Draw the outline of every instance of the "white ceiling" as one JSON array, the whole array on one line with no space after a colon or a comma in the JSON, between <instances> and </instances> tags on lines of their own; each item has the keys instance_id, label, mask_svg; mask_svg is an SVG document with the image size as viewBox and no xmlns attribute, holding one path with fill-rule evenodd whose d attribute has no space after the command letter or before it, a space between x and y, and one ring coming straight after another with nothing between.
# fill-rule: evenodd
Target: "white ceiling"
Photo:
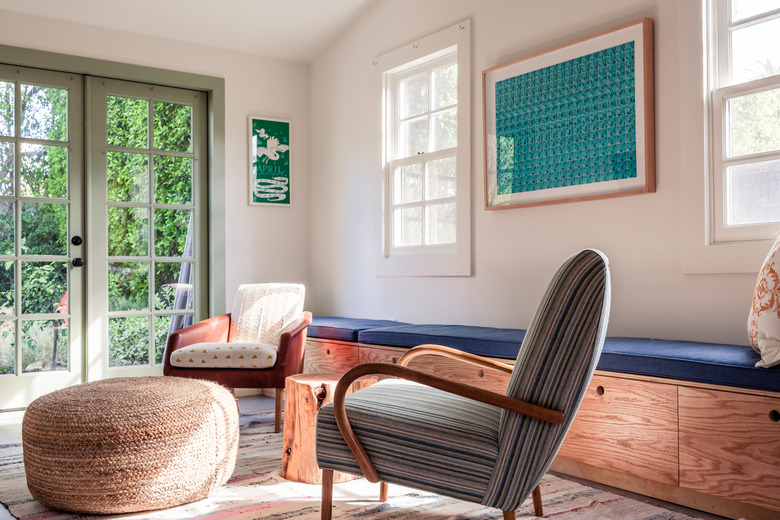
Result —
<instances>
[{"instance_id":1,"label":"white ceiling","mask_svg":"<svg viewBox=\"0 0 780 520\"><path fill-rule=\"evenodd\" d=\"M347 27L379 0L0 0L0 10L144 35L166 38L172 40L309 64Z\"/></svg>"}]
</instances>

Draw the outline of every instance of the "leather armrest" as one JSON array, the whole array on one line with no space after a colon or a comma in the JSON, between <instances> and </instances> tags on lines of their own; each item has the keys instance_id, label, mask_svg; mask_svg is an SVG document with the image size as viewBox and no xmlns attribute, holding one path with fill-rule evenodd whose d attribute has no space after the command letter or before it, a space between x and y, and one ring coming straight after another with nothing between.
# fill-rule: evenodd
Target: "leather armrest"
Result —
<instances>
[{"instance_id":1,"label":"leather armrest","mask_svg":"<svg viewBox=\"0 0 780 520\"><path fill-rule=\"evenodd\" d=\"M303 311L300 316L288 325L282 332L279 339L279 346L277 354L277 367L287 376L303 372L303 362L306 344L307 330L312 320L312 313L307 311Z\"/></svg>"},{"instance_id":2,"label":"leather armrest","mask_svg":"<svg viewBox=\"0 0 780 520\"><path fill-rule=\"evenodd\" d=\"M299 317L288 325L281 333L279 343L281 345L286 342L289 342L294 337L298 335L305 330L312 323L312 313L304 310Z\"/></svg>"},{"instance_id":3,"label":"leather armrest","mask_svg":"<svg viewBox=\"0 0 780 520\"><path fill-rule=\"evenodd\" d=\"M227 342L230 325L230 314L225 314L219 316L213 317L184 328L171 334L168 339L166 349L166 356L174 351L196 343L207 342Z\"/></svg>"}]
</instances>

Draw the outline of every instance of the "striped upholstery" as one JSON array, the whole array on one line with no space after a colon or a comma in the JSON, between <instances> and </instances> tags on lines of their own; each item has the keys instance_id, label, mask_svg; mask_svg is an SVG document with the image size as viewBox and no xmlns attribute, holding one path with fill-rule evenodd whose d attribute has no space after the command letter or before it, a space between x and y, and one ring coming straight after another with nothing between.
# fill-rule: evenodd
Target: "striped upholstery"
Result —
<instances>
[{"instance_id":1,"label":"striped upholstery","mask_svg":"<svg viewBox=\"0 0 780 520\"><path fill-rule=\"evenodd\" d=\"M228 341L232 343L260 343L268 345L278 345L280 335L283 329L302 313L305 293L304 285L297 284L267 283L265 284L245 284L240 286L235 298L231 316L230 328Z\"/></svg>"},{"instance_id":2,"label":"striped upholstery","mask_svg":"<svg viewBox=\"0 0 780 520\"><path fill-rule=\"evenodd\" d=\"M382 480L446 495L473 502L480 501L490 479L497 455L500 409L412 382L387 379L345 397L350 420ZM333 412L333 404L328 404L320 410L317 420L317 459L320 467L361 475L361 470L341 436Z\"/></svg>"},{"instance_id":3,"label":"striped upholstery","mask_svg":"<svg viewBox=\"0 0 780 520\"><path fill-rule=\"evenodd\" d=\"M584 250L567 259L555 275L543 298L521 346L507 392L510 396L563 411L566 418L562 425L553 425L410 382L384 381L345 397L346 409L352 427L365 448L382 481L405 485L510 511L516 509L538 484L556 454L592 376L604 341L609 312L610 282L606 258L597 250ZM317 428L317 458L321 468L360 474L360 469L338 431L330 404L319 412Z\"/></svg>"},{"instance_id":4,"label":"striped upholstery","mask_svg":"<svg viewBox=\"0 0 780 520\"><path fill-rule=\"evenodd\" d=\"M596 250L585 250L569 258L559 269L548 288L521 346L507 391L507 395L563 411L566 419L562 425L554 425L505 411L501 415L499 458L488 490L481 503L504 510L514 510L523 502L547 471L561 444L587 388L598 361L606 333L610 300L610 279L606 258Z\"/></svg>"}]
</instances>

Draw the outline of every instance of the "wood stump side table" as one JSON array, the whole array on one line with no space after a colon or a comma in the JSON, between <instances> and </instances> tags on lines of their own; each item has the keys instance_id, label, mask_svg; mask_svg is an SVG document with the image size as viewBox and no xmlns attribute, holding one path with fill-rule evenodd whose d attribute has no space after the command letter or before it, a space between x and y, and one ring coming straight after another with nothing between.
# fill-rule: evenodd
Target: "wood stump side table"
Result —
<instances>
[{"instance_id":1,"label":"wood stump side table","mask_svg":"<svg viewBox=\"0 0 780 520\"><path fill-rule=\"evenodd\" d=\"M316 462L316 418L318 410L324 405L331 403L340 374L298 374L285 378L285 392L283 438L283 448L281 474L282 478L298 482L316 484L321 483L322 473ZM347 394L369 386L379 380L377 376L366 376L353 382ZM341 482L360 478L355 475L334 471L334 482Z\"/></svg>"}]
</instances>

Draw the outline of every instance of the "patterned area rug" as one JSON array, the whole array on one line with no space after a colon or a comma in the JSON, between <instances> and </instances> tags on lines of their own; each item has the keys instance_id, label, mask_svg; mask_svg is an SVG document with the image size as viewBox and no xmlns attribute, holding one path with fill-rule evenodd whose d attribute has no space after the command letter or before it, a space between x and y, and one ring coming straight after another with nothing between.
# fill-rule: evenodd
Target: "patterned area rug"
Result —
<instances>
[{"instance_id":1,"label":"patterned area rug","mask_svg":"<svg viewBox=\"0 0 780 520\"><path fill-rule=\"evenodd\" d=\"M49 510L33 499L27 490L23 465L21 444L0 445L0 501L14 518L26 520L74 520L126 518L155 520L214 519L288 519L317 520L320 513L320 486L289 482L280 477L282 435L273 433L273 413L241 415L240 446L236 469L230 481L204 500L166 510L129 515L87 516ZM501 511L395 485L389 486L389 500L385 503L378 502L378 485L360 479L334 485L334 519L395 519L426 520L502 518ZM694 517L615 493L587 486L549 473L542 481L542 494L546 518L565 520L688 520ZM534 518L530 497L517 512L517 518Z\"/></svg>"}]
</instances>

